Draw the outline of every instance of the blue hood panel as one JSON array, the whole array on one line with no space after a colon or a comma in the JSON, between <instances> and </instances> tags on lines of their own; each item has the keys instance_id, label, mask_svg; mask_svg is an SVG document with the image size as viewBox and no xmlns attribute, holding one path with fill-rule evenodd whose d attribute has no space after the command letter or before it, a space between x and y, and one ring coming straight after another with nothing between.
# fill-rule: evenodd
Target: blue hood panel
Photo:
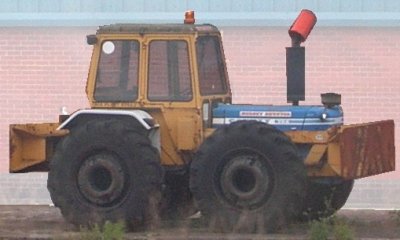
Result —
<instances>
[{"instance_id":1,"label":"blue hood panel","mask_svg":"<svg viewBox=\"0 0 400 240\"><path fill-rule=\"evenodd\" d=\"M331 108L327 108L323 106L280 106L258 105L240 105L220 104L215 108L213 110L213 127L217 128L222 125L229 124L236 121L243 120L255 120L267 123L283 131L296 130L307 130L312 131L325 130L334 125L343 125L343 113L340 106L336 106ZM327 116L325 120L321 119L324 114Z\"/></svg>"}]
</instances>

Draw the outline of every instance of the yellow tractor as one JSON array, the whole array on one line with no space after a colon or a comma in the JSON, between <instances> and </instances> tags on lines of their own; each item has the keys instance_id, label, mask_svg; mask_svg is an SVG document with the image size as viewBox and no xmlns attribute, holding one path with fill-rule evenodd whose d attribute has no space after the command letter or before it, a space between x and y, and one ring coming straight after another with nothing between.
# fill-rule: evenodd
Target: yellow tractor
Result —
<instances>
[{"instance_id":1,"label":"yellow tractor","mask_svg":"<svg viewBox=\"0 0 400 240\"><path fill-rule=\"evenodd\" d=\"M352 189L353 180L395 170L394 122L390 120L352 125L343 125L343 113L339 94L331 93L322 94L322 104L318 106L299 105L299 101L304 100L304 48L299 45L305 40L316 22L315 14L304 9L289 30L293 45L287 48L288 101L294 104L278 106L233 104L220 33L215 26L208 24L194 24L194 12L187 12L184 24L116 24L99 27L95 35L87 35L87 41L93 48L86 90L91 109L80 109L69 115L60 115L58 123L26 124L14 124L10 126L10 172L48 171L48 187L52 200L67 220L79 226L112 221L122 221L134 228L148 224L156 216L187 216L199 210L207 221L228 230L264 231L277 229L292 221L300 219L313 219L328 216L344 205Z\"/></svg>"}]
</instances>

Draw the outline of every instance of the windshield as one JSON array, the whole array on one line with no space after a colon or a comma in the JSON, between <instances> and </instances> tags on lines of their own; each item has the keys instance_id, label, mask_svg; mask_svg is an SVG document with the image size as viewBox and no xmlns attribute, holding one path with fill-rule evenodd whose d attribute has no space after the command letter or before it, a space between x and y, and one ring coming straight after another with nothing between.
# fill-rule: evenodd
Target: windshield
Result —
<instances>
[{"instance_id":1,"label":"windshield","mask_svg":"<svg viewBox=\"0 0 400 240\"><path fill-rule=\"evenodd\" d=\"M224 62L222 58L221 49L220 43L217 37L213 36L203 36L198 38L196 44L197 55L198 73L199 71L200 91L203 96L204 95L225 94L227 91Z\"/></svg>"}]
</instances>

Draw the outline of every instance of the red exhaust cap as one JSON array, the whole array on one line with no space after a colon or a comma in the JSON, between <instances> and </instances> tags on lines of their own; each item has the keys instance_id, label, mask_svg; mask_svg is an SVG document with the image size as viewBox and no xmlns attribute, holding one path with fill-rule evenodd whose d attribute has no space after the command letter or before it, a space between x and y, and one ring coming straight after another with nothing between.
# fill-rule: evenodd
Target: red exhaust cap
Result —
<instances>
[{"instance_id":1,"label":"red exhaust cap","mask_svg":"<svg viewBox=\"0 0 400 240\"><path fill-rule=\"evenodd\" d=\"M317 21L317 19L315 15L311 10L303 9L300 13L299 15L293 23L288 32L291 38L296 38L300 39L301 42L304 42L307 38Z\"/></svg>"}]
</instances>

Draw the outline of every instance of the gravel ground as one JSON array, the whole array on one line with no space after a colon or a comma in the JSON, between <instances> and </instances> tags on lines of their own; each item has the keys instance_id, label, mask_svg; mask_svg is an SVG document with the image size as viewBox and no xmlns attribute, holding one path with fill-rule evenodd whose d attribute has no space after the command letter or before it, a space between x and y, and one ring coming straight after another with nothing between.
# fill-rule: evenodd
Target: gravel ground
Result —
<instances>
[{"instance_id":1,"label":"gravel ground","mask_svg":"<svg viewBox=\"0 0 400 240\"><path fill-rule=\"evenodd\" d=\"M78 239L81 235L78 229L64 221L58 209L50 206L0 206L0 239ZM161 223L161 228L152 231L129 233L125 235L126 239L145 240L172 240L176 239L209 240L250 240L273 239L308 239L308 232L309 226L307 223L301 224L295 224L284 230L276 234L225 234L208 232L208 229L201 224L201 218L171 223L167 221ZM400 211L366 210L342 210L338 212L337 217L345 221L352 229L356 239L400 239Z\"/></svg>"}]
</instances>

